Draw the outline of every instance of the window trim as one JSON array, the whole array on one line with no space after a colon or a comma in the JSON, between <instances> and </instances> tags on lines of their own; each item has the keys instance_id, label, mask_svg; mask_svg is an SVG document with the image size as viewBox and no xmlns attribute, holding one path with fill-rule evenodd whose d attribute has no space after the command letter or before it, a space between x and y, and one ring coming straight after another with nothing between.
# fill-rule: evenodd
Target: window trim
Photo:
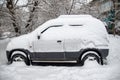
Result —
<instances>
[{"instance_id":1,"label":"window trim","mask_svg":"<svg viewBox=\"0 0 120 80\"><path fill-rule=\"evenodd\" d=\"M55 27L62 27L64 25L53 25L51 26L50 26L43 30L41 33L42 34L50 28Z\"/></svg>"},{"instance_id":2,"label":"window trim","mask_svg":"<svg viewBox=\"0 0 120 80\"><path fill-rule=\"evenodd\" d=\"M83 24L70 24L72 25L68 25L71 26L83 26Z\"/></svg>"}]
</instances>

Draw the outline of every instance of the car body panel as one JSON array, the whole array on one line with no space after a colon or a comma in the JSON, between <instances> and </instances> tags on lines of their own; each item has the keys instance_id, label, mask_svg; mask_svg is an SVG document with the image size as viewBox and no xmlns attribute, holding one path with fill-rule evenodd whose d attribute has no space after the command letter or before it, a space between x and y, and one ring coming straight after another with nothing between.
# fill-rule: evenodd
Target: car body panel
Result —
<instances>
[{"instance_id":1,"label":"car body panel","mask_svg":"<svg viewBox=\"0 0 120 80\"><path fill-rule=\"evenodd\" d=\"M56 19L50 20L45 23L32 32L26 35L23 35L19 37L12 39L8 45L6 51L7 49L7 55L11 54L13 53L10 53L12 50L19 49L27 50L29 52L31 60L39 60L37 61L46 60L62 60L60 61L69 60L77 60L82 53L80 52L87 49L91 50L95 50L94 49L99 52L102 57L105 58L108 56L109 46L109 40L107 32L105 27L103 23L99 20L95 18L88 16L87 17L83 16L85 17L75 18L63 18L65 17L60 18L60 17Z\"/></svg>"}]
</instances>

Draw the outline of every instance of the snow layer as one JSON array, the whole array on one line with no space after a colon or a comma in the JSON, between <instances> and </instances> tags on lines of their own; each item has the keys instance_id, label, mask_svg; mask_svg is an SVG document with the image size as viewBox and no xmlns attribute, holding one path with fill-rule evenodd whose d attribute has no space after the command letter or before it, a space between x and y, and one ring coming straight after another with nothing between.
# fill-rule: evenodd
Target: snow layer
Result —
<instances>
[{"instance_id":1,"label":"snow layer","mask_svg":"<svg viewBox=\"0 0 120 80\"><path fill-rule=\"evenodd\" d=\"M96 62L86 61L84 66L83 67L79 66L51 66L53 65L47 66L25 66L24 63L15 63L11 65L6 65L6 60L5 53L3 49L4 49L6 44L7 44L8 39L3 41L0 41L0 46L1 50L0 57L0 80L119 80L120 78L120 70L119 72L120 64L120 46L120 36L115 36L110 35L110 51L109 55L107 59L108 59L108 65L101 66L96 64Z\"/></svg>"}]
</instances>

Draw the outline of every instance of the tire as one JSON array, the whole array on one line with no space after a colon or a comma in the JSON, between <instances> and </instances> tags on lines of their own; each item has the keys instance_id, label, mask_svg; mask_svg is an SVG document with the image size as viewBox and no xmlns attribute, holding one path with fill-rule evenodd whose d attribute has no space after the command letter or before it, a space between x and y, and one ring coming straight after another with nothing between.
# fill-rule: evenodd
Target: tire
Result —
<instances>
[{"instance_id":1,"label":"tire","mask_svg":"<svg viewBox=\"0 0 120 80\"><path fill-rule=\"evenodd\" d=\"M99 55L97 55L97 53L93 51L89 51L91 52L87 52L87 54L81 57L81 61L82 67L85 63L85 61L89 59L91 61L97 61L98 64L102 65L102 63L100 62L102 62ZM84 52L84 54L85 54L85 53ZM96 53L96 54L95 55L95 53Z\"/></svg>"},{"instance_id":2,"label":"tire","mask_svg":"<svg viewBox=\"0 0 120 80\"><path fill-rule=\"evenodd\" d=\"M30 64L30 62L24 55L20 54L17 54L13 55L11 59L11 63L16 62L23 62L27 65L29 66Z\"/></svg>"}]
</instances>

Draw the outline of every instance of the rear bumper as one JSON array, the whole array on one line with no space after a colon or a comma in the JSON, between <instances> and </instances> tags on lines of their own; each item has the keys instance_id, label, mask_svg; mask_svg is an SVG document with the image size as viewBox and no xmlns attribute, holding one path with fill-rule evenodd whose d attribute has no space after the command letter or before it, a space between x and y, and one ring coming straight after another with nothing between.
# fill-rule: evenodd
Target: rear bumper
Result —
<instances>
[{"instance_id":1,"label":"rear bumper","mask_svg":"<svg viewBox=\"0 0 120 80\"><path fill-rule=\"evenodd\" d=\"M107 57L109 53L109 49L99 49L99 51L101 55L102 58L105 59L107 58L105 57Z\"/></svg>"}]
</instances>

